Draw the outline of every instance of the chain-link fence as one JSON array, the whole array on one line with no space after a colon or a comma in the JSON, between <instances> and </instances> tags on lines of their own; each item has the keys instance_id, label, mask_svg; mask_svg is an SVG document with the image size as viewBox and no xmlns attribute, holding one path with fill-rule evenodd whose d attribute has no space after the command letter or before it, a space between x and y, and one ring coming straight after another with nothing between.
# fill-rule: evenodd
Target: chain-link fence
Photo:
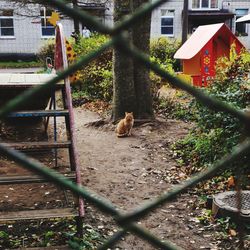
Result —
<instances>
[{"instance_id":1,"label":"chain-link fence","mask_svg":"<svg viewBox=\"0 0 250 250\"><path fill-rule=\"evenodd\" d=\"M123 31L129 27L136 24L139 19L149 13L166 1L162 0L154 1L150 1L124 20L112 28L106 26L98 22L97 18L89 15L83 11L71 8L66 2L59 0L43 0L44 4L48 4L58 9L73 18L84 23L93 29L101 33L110 35L111 39L104 45L88 55L83 56L73 65L45 84L27 91L14 99L9 101L0 111L0 119L3 119L19 105L29 102L29 98L34 98L40 91L48 91L56 85L56 83L88 64L93 59L97 57L104 51L114 46L121 48L127 54L133 57L160 76L164 78L174 86L187 92L192 95L204 105L213 110L227 113L235 117L248 127L250 122L250 118L245 112L237 110L231 106L212 97L205 94L202 90L195 88L170 74L162 69L156 64L150 61L147 56L131 45L123 34ZM121 229L105 242L99 249L106 249L111 247L123 237L128 231L146 240L157 248L166 249L181 249L168 241L165 241L155 236L135 222L153 211L161 205L171 200L179 194L198 183L214 176L220 171L227 169L232 163L240 159L248 154L250 149L250 140L246 139L245 141L235 147L233 151L215 164L202 172L179 185L167 192L129 213L124 213L120 211L110 202L98 195L84 188L78 186L65 178L58 173L49 169L40 163L15 150L0 144L0 152L17 163L30 170L50 180L61 187L69 189L75 194L82 197L105 213L112 216Z\"/></svg>"}]
</instances>

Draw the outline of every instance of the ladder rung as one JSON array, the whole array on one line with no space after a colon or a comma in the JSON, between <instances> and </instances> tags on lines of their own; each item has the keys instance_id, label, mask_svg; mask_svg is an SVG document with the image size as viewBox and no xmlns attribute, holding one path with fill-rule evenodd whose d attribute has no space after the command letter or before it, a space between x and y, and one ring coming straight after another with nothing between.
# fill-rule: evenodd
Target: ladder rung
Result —
<instances>
[{"instance_id":1,"label":"ladder rung","mask_svg":"<svg viewBox=\"0 0 250 250\"><path fill-rule=\"evenodd\" d=\"M43 219L54 218L70 217L74 217L78 215L77 210L73 208L61 208L57 209L46 209L36 210L38 209L21 211L5 212L0 212L0 222L8 221L27 220Z\"/></svg>"},{"instance_id":2,"label":"ladder rung","mask_svg":"<svg viewBox=\"0 0 250 250\"><path fill-rule=\"evenodd\" d=\"M63 116L67 116L69 114L68 110L37 110L35 111L26 111L12 112L7 116L10 118L27 117L41 117L58 116L56 117Z\"/></svg>"},{"instance_id":3,"label":"ladder rung","mask_svg":"<svg viewBox=\"0 0 250 250\"><path fill-rule=\"evenodd\" d=\"M31 151L42 150L46 150L58 148L68 148L71 144L71 142L70 141L60 142L44 142L38 141L40 142L22 142L6 143L2 143L2 145L7 146L13 148L17 150L24 151Z\"/></svg>"},{"instance_id":4,"label":"ladder rung","mask_svg":"<svg viewBox=\"0 0 250 250\"><path fill-rule=\"evenodd\" d=\"M24 175L20 176L16 175L11 175L7 176L0 176L0 185L18 184L36 183L45 182L51 182L51 181L44 178L38 175L31 175L33 176L28 175ZM68 173L60 173L69 179L71 180L75 180L76 179L76 175L75 172L72 172Z\"/></svg>"}]
</instances>

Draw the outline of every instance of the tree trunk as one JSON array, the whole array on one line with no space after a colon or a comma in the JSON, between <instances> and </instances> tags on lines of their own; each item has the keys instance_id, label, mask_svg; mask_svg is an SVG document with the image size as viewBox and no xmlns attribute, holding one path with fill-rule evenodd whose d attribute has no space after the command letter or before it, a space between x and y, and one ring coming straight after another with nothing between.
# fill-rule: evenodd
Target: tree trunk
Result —
<instances>
[{"instance_id":1,"label":"tree trunk","mask_svg":"<svg viewBox=\"0 0 250 250\"><path fill-rule=\"evenodd\" d=\"M136 112L135 114L137 118L142 119L152 119L153 117L152 99L149 74L149 69L144 66L136 61L134 61L134 75L135 89L137 105ZM146 16L140 20L137 24L133 26L133 41L134 45L144 53L149 54L150 44L150 38L151 18L151 14ZM133 0L133 9L136 9L148 1L146 0Z\"/></svg>"},{"instance_id":2,"label":"tree trunk","mask_svg":"<svg viewBox=\"0 0 250 250\"><path fill-rule=\"evenodd\" d=\"M114 77L113 84L113 110L112 119L115 121L123 117L126 112L135 112L136 102L133 74L133 62L132 58L122 53L118 48L114 48L113 53L113 73ZM130 5L130 0L114 0L114 23L118 22L123 16L131 12ZM129 35L131 35L131 31L128 31Z\"/></svg>"},{"instance_id":3,"label":"tree trunk","mask_svg":"<svg viewBox=\"0 0 250 250\"><path fill-rule=\"evenodd\" d=\"M79 39L81 34L80 33L80 29L79 22L75 17L74 19L74 28L75 38L74 36L76 43L80 40ZM73 8L77 8L78 6L78 0L72 0Z\"/></svg>"},{"instance_id":4,"label":"tree trunk","mask_svg":"<svg viewBox=\"0 0 250 250\"><path fill-rule=\"evenodd\" d=\"M114 92L113 99L113 120L115 121L124 116L124 113L133 111L136 119L152 119L153 117L152 101L150 89L149 70L131 58L124 54L116 48L114 49L113 58L114 81L113 88ZM128 31L132 42L141 50L146 53L149 53L150 29L151 19L148 15ZM115 0L114 5L114 21L117 22L126 14L137 8L143 3L147 2L147 0Z\"/></svg>"},{"instance_id":5,"label":"tree trunk","mask_svg":"<svg viewBox=\"0 0 250 250\"><path fill-rule=\"evenodd\" d=\"M184 0L183 6L182 19L182 44L184 44L186 42L188 33L188 0Z\"/></svg>"}]
</instances>

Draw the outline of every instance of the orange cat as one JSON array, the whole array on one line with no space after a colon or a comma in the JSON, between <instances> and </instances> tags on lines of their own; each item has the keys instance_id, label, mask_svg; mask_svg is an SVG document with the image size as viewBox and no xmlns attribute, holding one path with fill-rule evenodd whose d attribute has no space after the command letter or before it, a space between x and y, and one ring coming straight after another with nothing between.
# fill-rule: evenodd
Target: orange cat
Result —
<instances>
[{"instance_id":1,"label":"orange cat","mask_svg":"<svg viewBox=\"0 0 250 250\"><path fill-rule=\"evenodd\" d=\"M117 126L115 131L118 138L119 137L123 137L130 136L131 134L131 130L133 126L134 122L133 112L125 112L125 118L119 121L118 125Z\"/></svg>"}]
</instances>

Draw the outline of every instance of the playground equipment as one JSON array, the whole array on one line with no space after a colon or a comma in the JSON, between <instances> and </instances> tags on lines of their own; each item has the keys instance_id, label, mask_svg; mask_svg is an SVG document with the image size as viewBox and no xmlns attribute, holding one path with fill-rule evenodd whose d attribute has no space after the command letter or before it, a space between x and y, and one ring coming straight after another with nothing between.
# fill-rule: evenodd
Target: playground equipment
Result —
<instances>
[{"instance_id":1,"label":"playground equipment","mask_svg":"<svg viewBox=\"0 0 250 250\"><path fill-rule=\"evenodd\" d=\"M26 152L38 152L51 149L54 154L55 163L54 168L58 168L58 155L57 151L60 149L67 149L69 161L69 167L70 171L62 174L77 182L78 185L81 185L81 179L79 166L75 143L74 121L70 83L68 76L64 81L56 84L56 87L47 92L40 93L34 98L8 115L8 119L13 119L17 122L28 118L33 127L37 124L32 122L39 118L43 118L46 132L48 131L49 124L51 124L53 132L52 139L45 141L31 140L32 138L26 141L10 142L6 143L7 146ZM50 79L57 76L51 72L48 74L0 74L0 99L2 105L26 90L43 84ZM78 224L78 232L80 231L82 218L84 215L83 200L79 198L74 207L66 207L54 209L49 209L33 210L13 212L8 211L0 213L0 221L6 221L26 219L53 218L58 217L69 217L76 216ZM58 24L56 28L55 68L58 72L68 67L65 42L62 25ZM5 176L0 176L0 185L6 185L36 183L49 181L41 177L32 174L19 176L15 175ZM59 140L58 131L58 126L57 122L59 117L64 117L65 136L64 134L65 141ZM58 108L58 93L61 93L62 104L63 108ZM49 118L53 118L53 122L49 123ZM78 206L78 212L74 209Z\"/></svg>"},{"instance_id":2,"label":"playground equipment","mask_svg":"<svg viewBox=\"0 0 250 250\"><path fill-rule=\"evenodd\" d=\"M220 57L225 56L229 57L230 48L233 43L235 44L235 50L238 55L244 46L230 30L224 23L200 26L196 30L191 36L174 55L174 58L181 59L183 66L183 74L192 76L193 86L206 87L210 80L214 78L215 74L215 66L216 60Z\"/></svg>"}]
</instances>

